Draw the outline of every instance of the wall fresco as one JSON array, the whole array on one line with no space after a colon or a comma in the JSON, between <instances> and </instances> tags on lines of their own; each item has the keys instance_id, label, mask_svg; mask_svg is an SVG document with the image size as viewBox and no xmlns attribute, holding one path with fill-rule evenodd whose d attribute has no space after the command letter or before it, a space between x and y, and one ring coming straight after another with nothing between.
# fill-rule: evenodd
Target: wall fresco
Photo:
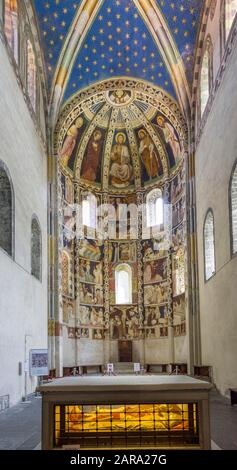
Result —
<instances>
[{"instance_id":1,"label":"wall fresco","mask_svg":"<svg viewBox=\"0 0 237 470\"><path fill-rule=\"evenodd\" d=\"M80 259L79 262L79 280L88 283L93 283L101 285L103 284L103 266L102 262L92 262L89 260L84 259Z\"/></svg>"},{"instance_id":2,"label":"wall fresco","mask_svg":"<svg viewBox=\"0 0 237 470\"><path fill-rule=\"evenodd\" d=\"M171 122L161 113L157 113L156 117L153 120L153 124L157 131L160 137L163 141L165 146L169 161L170 168L171 168L178 164L181 160L183 156L184 151L182 141L181 143L176 130Z\"/></svg>"},{"instance_id":3,"label":"wall fresco","mask_svg":"<svg viewBox=\"0 0 237 470\"><path fill-rule=\"evenodd\" d=\"M162 258L155 261L151 261L147 262L144 263L144 284L154 283L161 282L167 279L167 258Z\"/></svg>"},{"instance_id":4,"label":"wall fresco","mask_svg":"<svg viewBox=\"0 0 237 470\"><path fill-rule=\"evenodd\" d=\"M137 339L141 338L143 333L139 326L138 310L136 306L120 306L111 308L110 319L111 339L115 340L118 339Z\"/></svg>"},{"instance_id":5,"label":"wall fresco","mask_svg":"<svg viewBox=\"0 0 237 470\"><path fill-rule=\"evenodd\" d=\"M167 306L157 306L155 307L145 307L145 319L144 323L145 327L145 334L146 338L150 338L157 339L161 337L168 337L168 310Z\"/></svg>"},{"instance_id":6,"label":"wall fresco","mask_svg":"<svg viewBox=\"0 0 237 470\"><path fill-rule=\"evenodd\" d=\"M81 173L81 178L92 182L101 183L101 166L103 150L103 145L105 137L105 131L101 129L97 128L93 133L90 138L87 146L84 158L82 162Z\"/></svg>"},{"instance_id":7,"label":"wall fresco","mask_svg":"<svg viewBox=\"0 0 237 470\"><path fill-rule=\"evenodd\" d=\"M174 335L177 336L185 335L186 333L186 325L185 316L186 318L185 309L185 294L181 294L183 295L178 296L173 299L173 307L174 327Z\"/></svg>"},{"instance_id":8,"label":"wall fresco","mask_svg":"<svg viewBox=\"0 0 237 470\"><path fill-rule=\"evenodd\" d=\"M80 240L78 252L80 257L87 259L90 259L96 261L102 260L103 256L103 246L102 242L94 241L96 240L92 240L82 239L84 240Z\"/></svg>"},{"instance_id":9,"label":"wall fresco","mask_svg":"<svg viewBox=\"0 0 237 470\"><path fill-rule=\"evenodd\" d=\"M158 178L163 175L163 167L159 152L154 143L152 139L146 129L140 128L136 133L138 146L138 150L140 158L142 169L142 179L144 183L151 181Z\"/></svg>"},{"instance_id":10,"label":"wall fresco","mask_svg":"<svg viewBox=\"0 0 237 470\"><path fill-rule=\"evenodd\" d=\"M128 187L133 183L134 179L134 175L132 163L131 158L131 154L126 133L124 132L118 132L115 137L112 147L110 159L111 160L110 167L110 184L116 188L122 189Z\"/></svg>"}]
</instances>

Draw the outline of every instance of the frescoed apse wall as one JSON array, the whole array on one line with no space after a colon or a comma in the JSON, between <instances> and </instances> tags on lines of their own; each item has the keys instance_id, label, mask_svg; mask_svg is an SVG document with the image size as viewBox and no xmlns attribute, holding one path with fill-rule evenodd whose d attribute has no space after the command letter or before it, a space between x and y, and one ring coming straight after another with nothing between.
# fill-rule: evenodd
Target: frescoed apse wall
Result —
<instances>
[{"instance_id":1,"label":"frescoed apse wall","mask_svg":"<svg viewBox=\"0 0 237 470\"><path fill-rule=\"evenodd\" d=\"M175 101L161 89L138 80L125 78L107 80L76 95L65 105L56 129L55 152L58 158L59 214L60 303L61 315L61 329L64 367L82 364L100 364L119 361L119 341L132 341L132 358L133 362L164 364L179 362L187 363L187 304L186 277L187 255L186 245L185 176L185 164L187 149L187 131L184 119ZM114 207L112 221L109 210L103 212L102 233L84 226L82 216L76 213L76 207L92 196L97 206ZM149 194L158 190L163 197L166 226L160 226L158 232L147 228L146 207ZM132 291L131 302L123 305L116 303L116 269L122 264L128 266L131 272ZM119 219L119 207L124 204L144 207L134 221L132 213Z\"/></svg>"}]
</instances>

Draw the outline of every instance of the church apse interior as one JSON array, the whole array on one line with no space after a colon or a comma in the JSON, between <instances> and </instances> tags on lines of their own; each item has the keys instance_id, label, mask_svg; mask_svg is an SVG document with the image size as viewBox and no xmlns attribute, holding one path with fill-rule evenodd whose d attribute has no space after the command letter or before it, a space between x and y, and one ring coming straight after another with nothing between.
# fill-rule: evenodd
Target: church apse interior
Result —
<instances>
[{"instance_id":1,"label":"church apse interior","mask_svg":"<svg viewBox=\"0 0 237 470\"><path fill-rule=\"evenodd\" d=\"M106 447L108 421L112 422L119 442L119 432L130 433L126 421L133 422L130 444L121 437L120 447L132 447L139 431L140 446L146 446L149 439L156 447L163 430L173 446L211 446L209 433L199 434L201 422L208 413L203 400L211 387L226 401L237 387L236 353L236 329L237 175L236 92L235 81L237 70L237 0L86 0L1 0L0 5L0 183L0 353L2 360L0 375L0 410L10 409L34 394L40 380L54 380L56 393L60 393L61 379L69 382L64 404L55 406L54 423L47 422L47 407L54 406L51 400L43 405L43 420L52 431L56 444L63 445L66 431L73 438L79 431L82 447ZM158 402L153 396L150 402L127 401L125 378L142 390L143 384L140 376L147 378L147 387L157 386ZM38 352L39 369L47 356L48 374L33 372L32 355ZM190 391L190 402L180 388L175 399L172 381L176 378ZM83 390L69 381L89 379L87 392L92 401L84 400ZM109 403L101 403L91 391L102 386ZM161 392L165 378L170 402ZM109 394L109 388L114 379L114 402ZM71 401L76 390L83 402ZM105 424L98 429L100 412ZM53 443L45 440L44 448L52 448ZM204 383L202 393L194 380ZM42 385L43 403L48 391ZM89 435L97 430L97 439ZM175 440L171 428L177 431ZM85 438L83 425L88 432Z\"/></svg>"},{"instance_id":2,"label":"church apse interior","mask_svg":"<svg viewBox=\"0 0 237 470\"><path fill-rule=\"evenodd\" d=\"M187 150L187 128L180 112L173 100L162 91L135 80L120 79L103 82L97 90L87 90L88 98L83 97L83 111L78 97L68 106L68 113L59 124L57 133L60 157L59 178L61 212L59 222L62 234L60 250L61 272L61 305L64 367L70 367L76 359L77 365L116 362L133 362L165 364L187 362L185 275L186 264L185 169L184 161ZM119 355L125 354L119 347L130 347L127 359L120 360ZM76 237L71 236L77 224L82 230L76 230ZM96 226L96 217L101 221ZM64 127L65 119L69 128ZM168 107L173 105L173 113Z\"/></svg>"}]
</instances>

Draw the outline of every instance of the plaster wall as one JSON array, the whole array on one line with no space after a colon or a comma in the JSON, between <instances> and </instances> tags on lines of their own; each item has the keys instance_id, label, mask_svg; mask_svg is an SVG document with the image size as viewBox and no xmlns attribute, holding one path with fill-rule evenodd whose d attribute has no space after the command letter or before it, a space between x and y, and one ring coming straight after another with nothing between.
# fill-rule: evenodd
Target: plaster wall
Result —
<instances>
[{"instance_id":1,"label":"plaster wall","mask_svg":"<svg viewBox=\"0 0 237 470\"><path fill-rule=\"evenodd\" d=\"M42 145L37 135L36 130L10 62L4 45L0 41L0 61L1 65L0 82L0 158L8 168L13 184L15 196L15 243L13 259L0 249L0 355L1 359L0 376L0 396L9 394L11 405L20 400L24 394L24 362L29 356L29 349L47 348L47 159ZM42 282L40 282L31 275L31 219L33 214L37 215L40 223L42 234ZM35 387L35 379L31 379L27 372L27 393L33 392ZM23 365L22 375L19 375L19 362Z\"/></svg>"},{"instance_id":2,"label":"plaster wall","mask_svg":"<svg viewBox=\"0 0 237 470\"><path fill-rule=\"evenodd\" d=\"M230 244L230 230L228 190L232 168L237 157L237 134L236 130L237 114L237 90L236 86L237 64L237 47L233 47L232 54L228 61L221 85L217 92L196 153L196 184L197 206L197 225L199 276L200 304L201 336L202 360L203 364L212 366L214 381L217 387L223 394L227 393L229 387L237 387L237 369L236 365L237 349L236 333L237 329L237 315L236 311L237 297L236 281L237 267L237 257L231 257ZM214 213L215 231L216 273L209 281L205 283L204 274L203 228L206 212L211 207Z\"/></svg>"},{"instance_id":3,"label":"plaster wall","mask_svg":"<svg viewBox=\"0 0 237 470\"><path fill-rule=\"evenodd\" d=\"M174 339L174 362L177 363L187 363L188 340L188 334L185 334L187 335L176 337Z\"/></svg>"}]
</instances>

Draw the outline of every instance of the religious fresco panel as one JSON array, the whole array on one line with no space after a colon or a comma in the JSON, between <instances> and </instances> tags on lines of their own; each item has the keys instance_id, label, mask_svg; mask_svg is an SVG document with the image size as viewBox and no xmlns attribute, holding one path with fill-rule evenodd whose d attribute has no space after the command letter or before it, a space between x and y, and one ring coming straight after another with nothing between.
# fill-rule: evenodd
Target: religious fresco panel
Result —
<instances>
[{"instance_id":1,"label":"religious fresco panel","mask_svg":"<svg viewBox=\"0 0 237 470\"><path fill-rule=\"evenodd\" d=\"M172 205L172 226L175 227L181 223L183 222L185 214L185 202L183 197L182 197Z\"/></svg>"},{"instance_id":2,"label":"religious fresco panel","mask_svg":"<svg viewBox=\"0 0 237 470\"><path fill-rule=\"evenodd\" d=\"M85 305L94 305L103 306L103 301L104 303L103 296L103 287L98 285L93 285L86 283L79 283L79 288L80 304Z\"/></svg>"},{"instance_id":3,"label":"religious fresco panel","mask_svg":"<svg viewBox=\"0 0 237 470\"><path fill-rule=\"evenodd\" d=\"M136 131L136 136L139 156L141 163L142 180L145 185L148 182L154 182L162 176L164 172L162 162L160 157L159 152L154 143L152 139L148 133L147 130L142 127Z\"/></svg>"},{"instance_id":4,"label":"religious fresco panel","mask_svg":"<svg viewBox=\"0 0 237 470\"><path fill-rule=\"evenodd\" d=\"M85 258L80 258L79 261L79 277L80 281L87 283L92 283L102 285L103 283L103 263L101 262L96 262L84 259Z\"/></svg>"},{"instance_id":5,"label":"religious fresco panel","mask_svg":"<svg viewBox=\"0 0 237 470\"><path fill-rule=\"evenodd\" d=\"M126 188L130 186L134 183L134 174L133 165L131 157L131 153L127 135L125 131L117 132L114 139L111 151L110 160L110 178L109 180L111 187L122 189Z\"/></svg>"},{"instance_id":6,"label":"religious fresco panel","mask_svg":"<svg viewBox=\"0 0 237 470\"><path fill-rule=\"evenodd\" d=\"M110 229L109 227L110 238L130 240L137 237L137 233L138 231L137 226L138 222L137 211L137 199L136 195L126 195L126 197L109 197L109 203L112 208L109 212L109 219Z\"/></svg>"},{"instance_id":7,"label":"religious fresco panel","mask_svg":"<svg viewBox=\"0 0 237 470\"><path fill-rule=\"evenodd\" d=\"M103 153L106 133L105 129L100 128L96 128L93 132L89 140L82 163L81 170L81 176L82 180L85 180L91 182L97 183L101 183L101 166L103 158Z\"/></svg>"},{"instance_id":8,"label":"religious fresco panel","mask_svg":"<svg viewBox=\"0 0 237 470\"><path fill-rule=\"evenodd\" d=\"M184 181L183 172L179 172L172 181L171 184L171 203L175 205L176 201L180 199L180 197L182 197L184 193Z\"/></svg>"},{"instance_id":9,"label":"religious fresco panel","mask_svg":"<svg viewBox=\"0 0 237 470\"><path fill-rule=\"evenodd\" d=\"M174 329L174 334L177 338L177 336L181 336L186 334L186 317L185 310L186 312L185 298L185 294L183 294L173 298L173 309Z\"/></svg>"},{"instance_id":10,"label":"religious fresco panel","mask_svg":"<svg viewBox=\"0 0 237 470\"><path fill-rule=\"evenodd\" d=\"M173 289L173 296L177 296L184 293L185 291L185 255L184 248L180 247L176 252L172 254L172 277L173 283L172 281Z\"/></svg>"},{"instance_id":11,"label":"religious fresco panel","mask_svg":"<svg viewBox=\"0 0 237 470\"><path fill-rule=\"evenodd\" d=\"M157 339L164 338L168 337L168 310L167 306L158 306L154 307L145 307L145 318L144 322L145 330L145 337L148 339Z\"/></svg>"},{"instance_id":12,"label":"religious fresco panel","mask_svg":"<svg viewBox=\"0 0 237 470\"><path fill-rule=\"evenodd\" d=\"M114 307L111 307L110 312L110 321L111 335L111 339L115 340L124 339L138 339L142 338L143 334L143 330L139 327L139 323L138 308L135 306L118 306Z\"/></svg>"},{"instance_id":13,"label":"religious fresco panel","mask_svg":"<svg viewBox=\"0 0 237 470\"><path fill-rule=\"evenodd\" d=\"M71 339L89 339L90 335L89 334L89 329L85 328L69 327L67 329L68 334L68 338Z\"/></svg>"},{"instance_id":14,"label":"religious fresco panel","mask_svg":"<svg viewBox=\"0 0 237 470\"><path fill-rule=\"evenodd\" d=\"M137 258L137 246L136 242L120 241L122 242L113 242L109 243L109 259L110 263L127 262L135 262Z\"/></svg>"},{"instance_id":15,"label":"religious fresco panel","mask_svg":"<svg viewBox=\"0 0 237 470\"><path fill-rule=\"evenodd\" d=\"M73 171L75 161L77 153L78 145L83 134L88 124L88 122L84 116L78 117L68 130L62 146L58 153L59 155L59 159L60 165L64 168L68 168Z\"/></svg>"},{"instance_id":16,"label":"religious fresco panel","mask_svg":"<svg viewBox=\"0 0 237 470\"><path fill-rule=\"evenodd\" d=\"M142 252L143 256L143 260L144 262L148 261L152 261L156 260L160 258L163 258L167 256L167 250L164 250L162 244L162 237L164 236L161 236L161 240L157 239L156 240L152 239L146 240L142 242L143 247Z\"/></svg>"},{"instance_id":17,"label":"religious fresco panel","mask_svg":"<svg viewBox=\"0 0 237 470\"><path fill-rule=\"evenodd\" d=\"M149 285L145 285L144 288L144 304L145 306L154 305L162 305L167 303L168 301L168 281L162 283Z\"/></svg>"},{"instance_id":18,"label":"religious fresco panel","mask_svg":"<svg viewBox=\"0 0 237 470\"><path fill-rule=\"evenodd\" d=\"M96 328L98 329L93 329L92 332L92 339L97 340L103 340L104 338L104 333L103 329L100 329Z\"/></svg>"},{"instance_id":19,"label":"religious fresco panel","mask_svg":"<svg viewBox=\"0 0 237 470\"><path fill-rule=\"evenodd\" d=\"M103 259L103 243L100 241L96 240L92 240L82 239L84 240L80 240L79 245L78 251L79 257L92 260L93 261L99 261Z\"/></svg>"},{"instance_id":20,"label":"religious fresco panel","mask_svg":"<svg viewBox=\"0 0 237 470\"><path fill-rule=\"evenodd\" d=\"M75 323L75 305L74 300L66 299L68 298L63 297L63 322L68 325L72 323Z\"/></svg>"},{"instance_id":21,"label":"religious fresco panel","mask_svg":"<svg viewBox=\"0 0 237 470\"><path fill-rule=\"evenodd\" d=\"M144 284L147 284L161 282L167 279L167 258L161 258L155 261L144 262Z\"/></svg>"},{"instance_id":22,"label":"religious fresco panel","mask_svg":"<svg viewBox=\"0 0 237 470\"><path fill-rule=\"evenodd\" d=\"M104 315L103 308L99 307L80 305L79 310L79 315L78 324L81 326L91 328L100 328L104 326Z\"/></svg>"},{"instance_id":23,"label":"religious fresco panel","mask_svg":"<svg viewBox=\"0 0 237 470\"><path fill-rule=\"evenodd\" d=\"M152 122L153 126L156 130L161 139L164 143L169 160L169 165L171 169L177 165L181 160L183 156L184 152L183 144L180 140L176 130L171 122L162 114L159 111Z\"/></svg>"}]
</instances>

